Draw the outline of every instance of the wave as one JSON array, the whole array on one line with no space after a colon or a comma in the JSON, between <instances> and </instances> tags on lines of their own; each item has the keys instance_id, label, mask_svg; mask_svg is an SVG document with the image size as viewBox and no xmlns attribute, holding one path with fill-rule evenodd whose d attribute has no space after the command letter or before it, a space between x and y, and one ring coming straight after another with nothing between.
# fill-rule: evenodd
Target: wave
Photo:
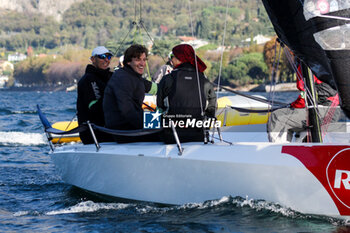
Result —
<instances>
[{"instance_id":1,"label":"wave","mask_svg":"<svg viewBox=\"0 0 350 233\"><path fill-rule=\"evenodd\" d=\"M138 208L139 213L147 213L160 211L164 212L179 210L186 210L184 211L193 210L201 210L210 209L218 207L226 207L239 208L248 207L254 210L259 211L263 210L282 215L286 217L290 217L292 218L299 217L304 214L302 214L289 208L282 206L278 204L269 202L262 200L255 200L246 198L238 197L225 196L220 199L216 200L212 200L200 203L190 203L179 206L169 207L157 208L150 206L145 206L142 208Z\"/></svg>"},{"instance_id":2,"label":"wave","mask_svg":"<svg viewBox=\"0 0 350 233\"><path fill-rule=\"evenodd\" d=\"M11 111L7 109L1 108L0 109L0 115L10 115L11 113Z\"/></svg>"},{"instance_id":3,"label":"wave","mask_svg":"<svg viewBox=\"0 0 350 233\"><path fill-rule=\"evenodd\" d=\"M168 207L160 206L156 204L152 205L136 203L96 203L90 200L81 202L73 206L58 210L55 210L44 213L46 215L55 215L79 213L90 212L95 212L103 210L121 210L132 209L132 212L142 215L155 214L168 215L166 214L172 215L172 213L185 212L188 216L191 212L195 213L197 210L206 212L216 210L220 210L223 214L227 209L229 213L236 209L249 208L251 211L259 213L268 218L274 215L281 216L293 219L318 221L331 223L333 225L339 226L350 225L346 220L325 216L305 214L301 213L275 203L268 202L263 200L255 200L247 198L226 196L218 200L213 200L200 203L191 203L178 206L172 206ZM16 216L30 215L31 214L35 215L37 213L32 213L25 211L20 211L13 214Z\"/></svg>"},{"instance_id":4,"label":"wave","mask_svg":"<svg viewBox=\"0 0 350 233\"><path fill-rule=\"evenodd\" d=\"M131 204L117 203L95 203L92 201L84 201L73 206L60 210L51 211L46 213L46 215L50 215L69 214L75 213L90 212L95 212L101 210L121 210L129 207L133 205Z\"/></svg>"},{"instance_id":5,"label":"wave","mask_svg":"<svg viewBox=\"0 0 350 233\"><path fill-rule=\"evenodd\" d=\"M0 108L0 115L5 115L20 114L28 114L30 115L37 114L37 111L35 110L10 110L7 108Z\"/></svg>"},{"instance_id":6,"label":"wave","mask_svg":"<svg viewBox=\"0 0 350 233\"><path fill-rule=\"evenodd\" d=\"M38 114L36 110L35 111L33 110L19 110L17 111L11 111L11 114Z\"/></svg>"},{"instance_id":7,"label":"wave","mask_svg":"<svg viewBox=\"0 0 350 233\"><path fill-rule=\"evenodd\" d=\"M224 209L229 210L230 213L232 210L237 209L248 208L254 212L259 213L267 218L274 215L281 216L293 219L313 221L328 222L336 226L350 226L350 221L342 218L337 218L329 216L320 215L304 214L276 203L269 202L264 200L259 200L249 199L248 197L244 198L240 197L225 196L220 199L207 201L200 203L190 203L179 206L157 208L153 206L136 206L137 212L141 214L155 213L160 212L163 214L166 214L170 212L179 211L185 212L187 213L198 210L203 210L206 212L211 211L209 210L219 209L224 212Z\"/></svg>"},{"instance_id":8,"label":"wave","mask_svg":"<svg viewBox=\"0 0 350 233\"><path fill-rule=\"evenodd\" d=\"M34 133L14 132L0 132L0 145L5 146L17 146L21 145L25 146L42 145L47 144L47 140L45 136L42 134L38 133Z\"/></svg>"}]
</instances>

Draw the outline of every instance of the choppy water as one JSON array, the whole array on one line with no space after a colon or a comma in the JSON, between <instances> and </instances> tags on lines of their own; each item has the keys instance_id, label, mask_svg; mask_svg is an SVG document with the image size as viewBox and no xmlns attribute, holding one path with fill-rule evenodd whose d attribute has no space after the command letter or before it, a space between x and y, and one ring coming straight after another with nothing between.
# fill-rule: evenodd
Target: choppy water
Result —
<instances>
[{"instance_id":1,"label":"choppy water","mask_svg":"<svg viewBox=\"0 0 350 233\"><path fill-rule=\"evenodd\" d=\"M263 200L252 200L248 197L223 197L219 200L214 200L201 203L193 203L181 206L159 206L147 203L107 202L92 196L78 189L66 184L58 177L47 153L49 149L36 112L36 104L39 104L51 122L66 120L71 120L75 113L76 93L53 92L0 92L0 232L345 232L350 231L343 220L328 217L302 214L274 203L270 203ZM288 101L296 97L296 93L278 93L276 100Z\"/></svg>"}]
</instances>

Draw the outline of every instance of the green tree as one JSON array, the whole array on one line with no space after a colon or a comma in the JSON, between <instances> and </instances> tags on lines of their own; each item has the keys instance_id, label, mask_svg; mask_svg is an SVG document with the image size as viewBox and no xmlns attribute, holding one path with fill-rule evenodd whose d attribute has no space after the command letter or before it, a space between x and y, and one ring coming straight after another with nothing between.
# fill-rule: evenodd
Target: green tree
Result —
<instances>
[{"instance_id":1,"label":"green tree","mask_svg":"<svg viewBox=\"0 0 350 233\"><path fill-rule=\"evenodd\" d=\"M158 55L161 57L166 59L168 55L171 51L174 46L179 43L179 40L155 40L152 48L152 52L154 55Z\"/></svg>"},{"instance_id":2,"label":"green tree","mask_svg":"<svg viewBox=\"0 0 350 233\"><path fill-rule=\"evenodd\" d=\"M264 57L264 60L271 74L273 70L276 72L275 81L278 82L292 81L293 79L293 70L286 56L284 51L290 52L289 51L287 47L285 50L281 47L280 43L276 42L277 37L274 37L273 39L269 41L265 44L263 53ZM279 65L277 68L277 64Z\"/></svg>"},{"instance_id":3,"label":"green tree","mask_svg":"<svg viewBox=\"0 0 350 233\"><path fill-rule=\"evenodd\" d=\"M200 38L209 38L210 32L210 25L209 21L210 15L209 10L206 9L202 11L201 15L201 19L198 23L197 28L197 36L198 34Z\"/></svg>"}]
</instances>

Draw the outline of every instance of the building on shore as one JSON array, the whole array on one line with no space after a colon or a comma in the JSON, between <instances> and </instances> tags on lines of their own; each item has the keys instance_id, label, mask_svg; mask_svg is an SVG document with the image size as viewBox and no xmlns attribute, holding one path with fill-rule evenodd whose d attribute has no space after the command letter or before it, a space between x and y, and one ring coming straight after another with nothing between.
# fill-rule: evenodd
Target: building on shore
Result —
<instances>
[{"instance_id":1,"label":"building on shore","mask_svg":"<svg viewBox=\"0 0 350 233\"><path fill-rule=\"evenodd\" d=\"M9 81L9 77L4 75L0 75L0 89L1 89L5 88L8 81Z\"/></svg>"},{"instance_id":2,"label":"building on shore","mask_svg":"<svg viewBox=\"0 0 350 233\"><path fill-rule=\"evenodd\" d=\"M8 57L8 61L11 62L17 62L25 60L28 57L24 54L20 53L17 52L13 54L9 54Z\"/></svg>"}]
</instances>

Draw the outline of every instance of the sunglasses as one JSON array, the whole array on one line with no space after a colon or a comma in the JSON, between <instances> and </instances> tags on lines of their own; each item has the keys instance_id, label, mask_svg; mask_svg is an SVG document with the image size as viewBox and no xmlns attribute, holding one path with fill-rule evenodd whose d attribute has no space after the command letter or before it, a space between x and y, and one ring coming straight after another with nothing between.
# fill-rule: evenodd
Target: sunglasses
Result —
<instances>
[{"instance_id":1,"label":"sunglasses","mask_svg":"<svg viewBox=\"0 0 350 233\"><path fill-rule=\"evenodd\" d=\"M103 54L99 55L95 55L100 59L103 59L108 58L106 59L111 60L112 56L113 55L107 54L109 55Z\"/></svg>"}]
</instances>

